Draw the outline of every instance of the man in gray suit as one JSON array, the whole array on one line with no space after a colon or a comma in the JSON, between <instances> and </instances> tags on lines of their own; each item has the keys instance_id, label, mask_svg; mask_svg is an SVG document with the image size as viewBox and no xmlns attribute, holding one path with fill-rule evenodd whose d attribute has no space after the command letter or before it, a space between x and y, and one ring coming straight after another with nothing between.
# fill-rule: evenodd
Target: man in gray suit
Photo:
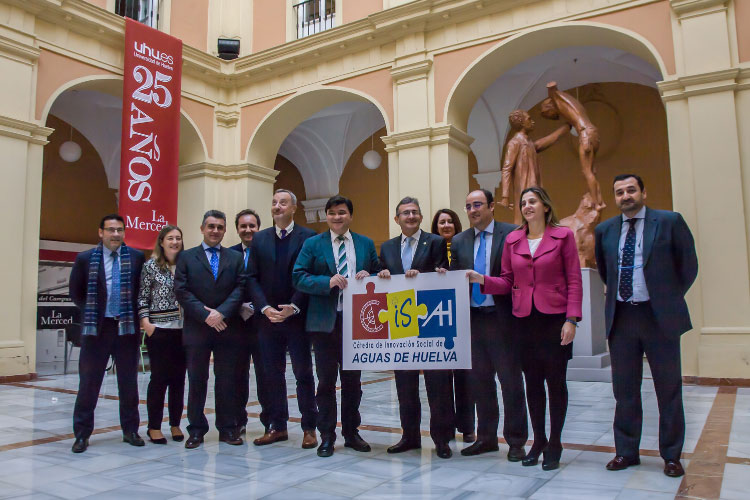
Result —
<instances>
[{"instance_id":1,"label":"man in gray suit","mask_svg":"<svg viewBox=\"0 0 750 500\"><path fill-rule=\"evenodd\" d=\"M510 448L508 454L508 461L521 461L525 456L524 446L528 436L526 405L519 351L513 327L510 296L486 295L481 293L478 285L473 285L471 291L471 307L470 311L472 356L471 391L476 402L478 422L476 442L460 452L467 456L498 450L497 434L499 423L499 408L495 378L496 373L501 385L504 410L503 435ZM463 270L472 269L484 275L500 276L502 253L506 236L515 229L514 225L495 221L493 212L495 204L492 193L483 189L468 193L465 207L472 227L455 236L451 244L451 270Z\"/></svg>"}]
</instances>

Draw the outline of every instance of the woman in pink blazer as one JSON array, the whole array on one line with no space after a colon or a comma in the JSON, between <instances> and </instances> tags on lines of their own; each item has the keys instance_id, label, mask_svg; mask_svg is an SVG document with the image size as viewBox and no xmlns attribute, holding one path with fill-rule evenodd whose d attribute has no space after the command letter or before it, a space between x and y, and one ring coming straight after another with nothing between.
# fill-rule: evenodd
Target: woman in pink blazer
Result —
<instances>
[{"instance_id":1,"label":"woman in pink blazer","mask_svg":"<svg viewBox=\"0 0 750 500\"><path fill-rule=\"evenodd\" d=\"M529 413L534 434L534 444L522 463L526 466L537 465L540 454L544 453L543 470L558 469L562 450L561 435L567 409L568 397L566 378L567 364L572 355L572 344L577 323L581 319L582 281L580 265L573 233L570 229L559 225L548 195L541 187L530 187L521 192L520 207L523 218L521 227L507 236L502 256L502 272L500 277L484 276L471 270L467 273L472 283L480 283L484 294L512 294L513 311L522 340L522 361ZM545 381L549 392L551 429L548 441L545 431L546 406Z\"/></svg>"}]
</instances>

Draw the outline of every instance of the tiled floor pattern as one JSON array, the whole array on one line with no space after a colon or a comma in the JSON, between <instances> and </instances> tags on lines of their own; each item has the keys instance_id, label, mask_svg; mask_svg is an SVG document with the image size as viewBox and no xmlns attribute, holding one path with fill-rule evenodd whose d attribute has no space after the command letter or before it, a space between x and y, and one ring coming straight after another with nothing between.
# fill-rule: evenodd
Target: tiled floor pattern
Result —
<instances>
[{"instance_id":1,"label":"tiled floor pattern","mask_svg":"<svg viewBox=\"0 0 750 500\"><path fill-rule=\"evenodd\" d=\"M569 382L570 407L563 437L565 449L560 470L547 472L538 467L525 467L505 460L506 445L501 445L501 452L463 458L458 452L464 446L460 439L452 445L454 457L449 460L438 459L428 435L429 414L423 390L423 449L392 457L384 450L399 439L398 407L392 373L363 371L362 434L374 449L365 455L345 448L340 437L333 458L319 459L313 450L302 450L299 417L294 398L290 396L290 441L264 447L219 445L215 429L206 436L206 444L197 450L185 450L180 442L135 448L121 442L115 377L107 374L96 414L96 432L86 453L78 455L70 453L72 412L78 380L77 375L47 377L30 383L0 384L0 468L0 498L196 499L201 498L335 499L340 498L386 499L393 498L438 499L658 499L695 498L750 499L750 388L685 386L684 393L687 427L684 464L689 474L681 480L664 477L661 471L664 462L658 457L658 412L651 380L643 380L644 424L640 466L617 472L608 472L603 467L613 454L612 419L615 408L610 383ZM251 439L263 432L260 423L252 417L247 436ZM145 396L148 376L140 375L140 393ZM294 394L294 380L288 372L288 392ZM260 408L254 403L247 410L255 417ZM214 403L210 392L208 407ZM140 409L145 420L145 406Z\"/></svg>"}]
</instances>

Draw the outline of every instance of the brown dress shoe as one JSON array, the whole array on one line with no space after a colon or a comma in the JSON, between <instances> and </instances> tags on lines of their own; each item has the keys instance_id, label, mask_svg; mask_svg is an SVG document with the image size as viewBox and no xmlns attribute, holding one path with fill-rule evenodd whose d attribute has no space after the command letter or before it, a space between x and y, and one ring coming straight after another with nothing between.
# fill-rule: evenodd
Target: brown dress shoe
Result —
<instances>
[{"instance_id":1,"label":"brown dress shoe","mask_svg":"<svg viewBox=\"0 0 750 500\"><path fill-rule=\"evenodd\" d=\"M685 472L681 464L678 460L665 460L664 475L671 477L679 477L684 476Z\"/></svg>"},{"instance_id":2,"label":"brown dress shoe","mask_svg":"<svg viewBox=\"0 0 750 500\"><path fill-rule=\"evenodd\" d=\"M606 465L606 469L612 471L616 471L623 470L633 465L640 465L640 458L631 459L623 456L617 455Z\"/></svg>"},{"instance_id":3,"label":"brown dress shoe","mask_svg":"<svg viewBox=\"0 0 750 500\"><path fill-rule=\"evenodd\" d=\"M238 446L243 444L243 441L236 429L225 431L219 433L219 441L229 444L229 445Z\"/></svg>"},{"instance_id":4,"label":"brown dress shoe","mask_svg":"<svg viewBox=\"0 0 750 500\"><path fill-rule=\"evenodd\" d=\"M305 429L301 448L305 449L309 449L317 447L318 443L315 430L306 430Z\"/></svg>"},{"instance_id":5,"label":"brown dress shoe","mask_svg":"<svg viewBox=\"0 0 750 500\"><path fill-rule=\"evenodd\" d=\"M288 438L288 433L286 430L280 431L273 429L269 429L262 437L256 438L253 442L254 445L259 446L268 445L277 442L282 441L286 441Z\"/></svg>"}]
</instances>

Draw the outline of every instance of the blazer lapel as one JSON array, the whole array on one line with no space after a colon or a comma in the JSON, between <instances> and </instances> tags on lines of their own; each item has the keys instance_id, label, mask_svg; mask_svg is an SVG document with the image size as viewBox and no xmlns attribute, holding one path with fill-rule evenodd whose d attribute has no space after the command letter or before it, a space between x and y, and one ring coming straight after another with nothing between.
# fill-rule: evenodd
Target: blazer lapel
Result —
<instances>
[{"instance_id":1,"label":"blazer lapel","mask_svg":"<svg viewBox=\"0 0 750 500\"><path fill-rule=\"evenodd\" d=\"M364 253L364 245L357 243L360 243L354 233L351 233L353 245L355 249L356 261L357 272L364 269L364 264L366 260L366 257Z\"/></svg>"},{"instance_id":2,"label":"blazer lapel","mask_svg":"<svg viewBox=\"0 0 750 500\"><path fill-rule=\"evenodd\" d=\"M427 239L429 234L422 230L419 240L417 241L417 245L412 261L412 269L420 268L420 265L425 258L428 252L429 247Z\"/></svg>"},{"instance_id":3,"label":"blazer lapel","mask_svg":"<svg viewBox=\"0 0 750 500\"><path fill-rule=\"evenodd\" d=\"M535 260L539 257L553 250L556 246L556 240L549 234L550 228L546 228L539 246L534 254L533 259ZM528 243L528 238L521 238L526 242L522 244L524 244L530 255L530 251Z\"/></svg>"},{"instance_id":4,"label":"blazer lapel","mask_svg":"<svg viewBox=\"0 0 750 500\"><path fill-rule=\"evenodd\" d=\"M322 250L330 271L333 275L337 275L337 268L333 252L331 237L331 233L330 230L322 234L321 243L323 247Z\"/></svg>"},{"instance_id":5,"label":"blazer lapel","mask_svg":"<svg viewBox=\"0 0 750 500\"><path fill-rule=\"evenodd\" d=\"M619 274L618 269L619 261L619 241L623 222L622 217L620 214L616 224L611 224L608 229L607 233L603 242L605 249L605 255L612 256L607 261L608 270L607 268L608 280L610 276L614 277L615 286L619 280Z\"/></svg>"},{"instance_id":6,"label":"blazer lapel","mask_svg":"<svg viewBox=\"0 0 750 500\"><path fill-rule=\"evenodd\" d=\"M394 245L387 245L387 250L391 255L389 260L395 263L395 267L393 271L394 274L404 274L403 264L401 260L400 249L400 245L401 235L393 239ZM411 266L414 267L414 264Z\"/></svg>"},{"instance_id":7,"label":"blazer lapel","mask_svg":"<svg viewBox=\"0 0 750 500\"><path fill-rule=\"evenodd\" d=\"M492 270L495 266L501 247L501 243L503 243L504 239L501 233L500 229L500 225L496 220L493 224L492 243L491 253L490 258L490 269Z\"/></svg>"},{"instance_id":8,"label":"blazer lapel","mask_svg":"<svg viewBox=\"0 0 750 500\"><path fill-rule=\"evenodd\" d=\"M644 220L643 237L643 264L644 268L648 261L658 229L658 218L654 216L652 211L647 208Z\"/></svg>"},{"instance_id":9,"label":"blazer lapel","mask_svg":"<svg viewBox=\"0 0 750 500\"><path fill-rule=\"evenodd\" d=\"M199 245L198 250L195 255L197 259L203 266L212 278L213 274L211 269L210 264L207 258L206 253L202 245ZM222 260L224 259L219 259Z\"/></svg>"},{"instance_id":10,"label":"blazer lapel","mask_svg":"<svg viewBox=\"0 0 750 500\"><path fill-rule=\"evenodd\" d=\"M219 268L217 273L216 280L220 277L225 268L229 265L227 261L229 260L227 254L229 250L226 248L220 246L219 257Z\"/></svg>"}]
</instances>

